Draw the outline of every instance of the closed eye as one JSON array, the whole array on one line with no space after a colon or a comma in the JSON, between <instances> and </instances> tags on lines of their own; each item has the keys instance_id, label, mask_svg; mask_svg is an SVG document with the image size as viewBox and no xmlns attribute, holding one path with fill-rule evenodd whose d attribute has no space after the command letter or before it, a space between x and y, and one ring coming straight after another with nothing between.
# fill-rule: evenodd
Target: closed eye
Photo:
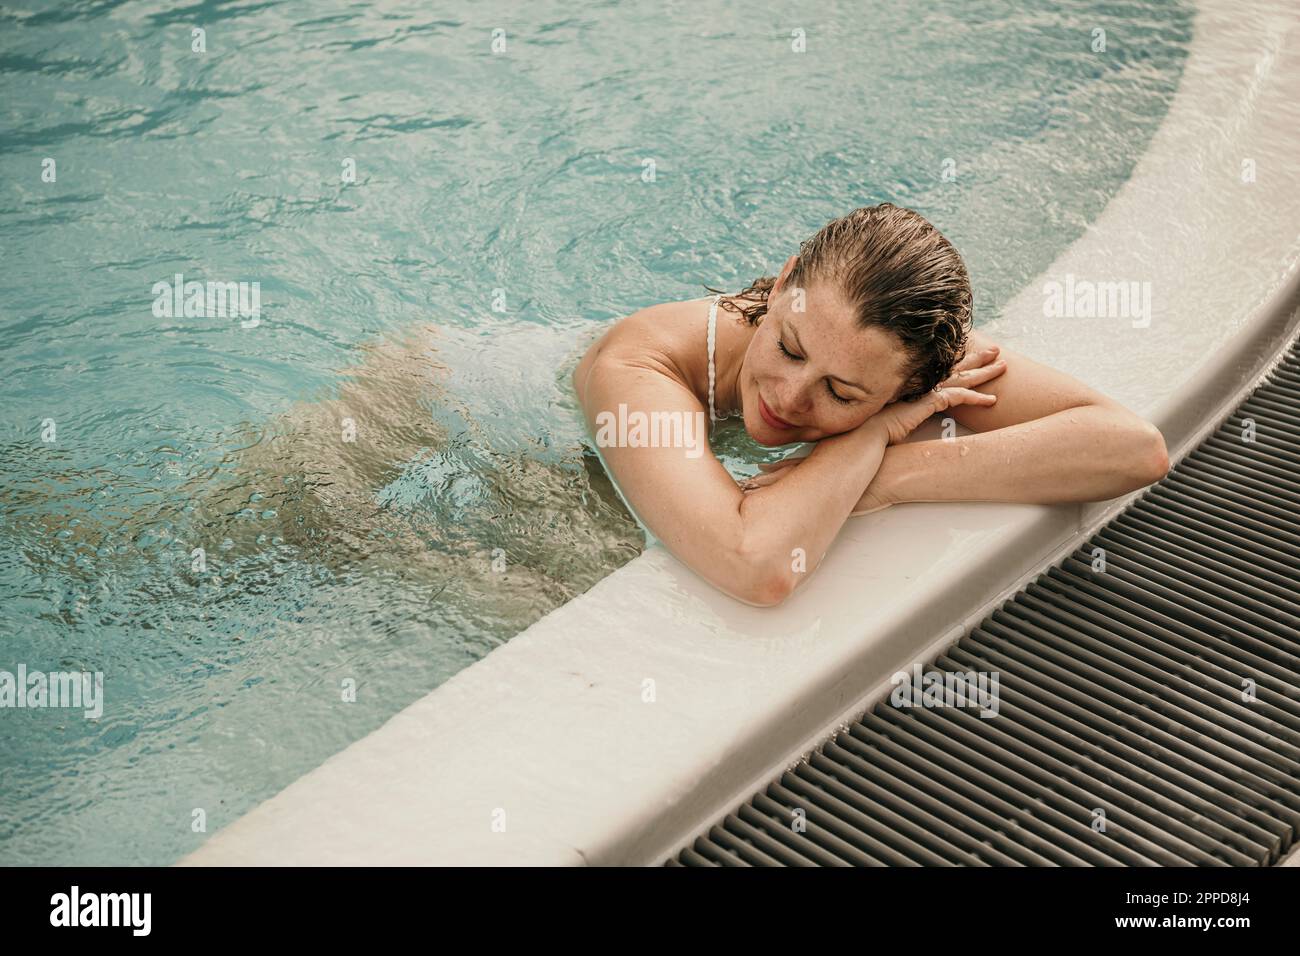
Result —
<instances>
[{"instance_id":1,"label":"closed eye","mask_svg":"<svg viewBox=\"0 0 1300 956\"><path fill-rule=\"evenodd\" d=\"M826 382L828 391L834 400L842 404L852 404L852 400L844 398L839 395L835 392L828 378ZM794 355L784 345L783 341L778 338L778 347L785 356L793 360L802 361L802 357Z\"/></svg>"}]
</instances>

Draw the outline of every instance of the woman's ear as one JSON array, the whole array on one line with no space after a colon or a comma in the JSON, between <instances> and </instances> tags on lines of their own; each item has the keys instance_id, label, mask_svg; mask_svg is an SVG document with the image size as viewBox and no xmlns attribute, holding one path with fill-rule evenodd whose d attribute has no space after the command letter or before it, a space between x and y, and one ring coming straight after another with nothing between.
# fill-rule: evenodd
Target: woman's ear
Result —
<instances>
[{"instance_id":1,"label":"woman's ear","mask_svg":"<svg viewBox=\"0 0 1300 956\"><path fill-rule=\"evenodd\" d=\"M771 292L772 295L778 294L784 287L786 281L798 261L798 255L791 255L787 260L782 269L777 279L774 283Z\"/></svg>"}]
</instances>

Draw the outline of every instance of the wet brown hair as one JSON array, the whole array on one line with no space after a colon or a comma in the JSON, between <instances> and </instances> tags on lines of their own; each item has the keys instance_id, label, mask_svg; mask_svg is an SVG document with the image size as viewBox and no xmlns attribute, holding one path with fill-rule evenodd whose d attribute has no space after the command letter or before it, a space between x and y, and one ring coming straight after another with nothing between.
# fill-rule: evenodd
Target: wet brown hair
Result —
<instances>
[{"instance_id":1,"label":"wet brown hair","mask_svg":"<svg viewBox=\"0 0 1300 956\"><path fill-rule=\"evenodd\" d=\"M860 328L879 327L894 333L908 357L904 385L896 400L907 401L923 396L951 375L954 366L963 359L972 325L973 295L964 261L950 242L926 219L914 211L887 202L861 208L831 222L802 244L785 288L805 287L814 282L833 282L856 311ZM741 316L747 324L756 326L767 310L767 299L777 277L767 276L757 279L738 295L723 295L719 305Z\"/></svg>"}]
</instances>

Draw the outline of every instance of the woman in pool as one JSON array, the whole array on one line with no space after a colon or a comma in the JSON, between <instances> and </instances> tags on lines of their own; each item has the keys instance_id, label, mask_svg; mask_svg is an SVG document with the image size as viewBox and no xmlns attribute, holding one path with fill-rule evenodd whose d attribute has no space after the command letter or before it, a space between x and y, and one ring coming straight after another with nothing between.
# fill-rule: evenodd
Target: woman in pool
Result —
<instances>
[{"instance_id":1,"label":"woman in pool","mask_svg":"<svg viewBox=\"0 0 1300 956\"><path fill-rule=\"evenodd\" d=\"M1110 499L1159 479L1168 470L1163 440L1153 425L1068 376L1006 350L971 329L971 289L959 254L921 215L885 203L830 222L785 263L778 277L761 279L737 295L655 305L617 321L585 351L571 381L607 470L642 525L705 579L740 601L765 606L779 603L817 567L847 517L910 501L979 500L1045 503ZM106 535L133 537L140 522L159 523L183 554L204 546L233 581L242 558L257 562L283 545L342 574L355 565L400 576L456 615L488 616L507 637L588 587L641 538L603 487L606 476L598 466L587 473L598 493L576 495L572 470L522 450L476 441L464 459L448 458L452 471L472 461L477 470L474 495L414 508L379 494L398 474L446 451L452 436L434 410L462 407L448 375L475 343L452 343L447 329L422 324L364 345L331 399L299 401L236 443L217 472L196 473L179 498L119 529L48 519L61 530L101 544ZM739 487L698 435L689 447L638 447L601 442L598 417L617 414L677 411L681 423L739 414L749 435L765 446L817 443L807 458L788 459ZM941 441L907 441L908 435L938 411L978 433ZM556 555L577 546L603 554L576 567ZM467 408L460 417L470 434L488 438Z\"/></svg>"},{"instance_id":2,"label":"woman in pool","mask_svg":"<svg viewBox=\"0 0 1300 956\"><path fill-rule=\"evenodd\" d=\"M632 511L669 550L718 589L758 607L779 604L815 570L847 518L908 501L972 500L1041 503L1111 499L1161 479L1169 466L1159 429L1068 375L1001 348L972 327L972 292L962 258L923 216L885 202L831 221L787 260L778 277L761 278L741 293L648 307L619 321L591 346L572 375L575 389L604 460ZM739 487L712 453L696 454L683 443L609 440L613 418L687 422L702 420L707 407L710 421L739 414L749 435L763 446L816 442L812 454L780 463ZM978 434L936 441L905 442L911 432L939 411Z\"/></svg>"}]
</instances>

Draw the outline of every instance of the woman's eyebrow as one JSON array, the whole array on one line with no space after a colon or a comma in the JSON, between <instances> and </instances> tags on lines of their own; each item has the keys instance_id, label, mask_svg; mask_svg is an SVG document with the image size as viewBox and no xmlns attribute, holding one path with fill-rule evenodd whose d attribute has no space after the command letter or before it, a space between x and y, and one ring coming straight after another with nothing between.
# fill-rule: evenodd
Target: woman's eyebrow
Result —
<instances>
[{"instance_id":1,"label":"woman's eyebrow","mask_svg":"<svg viewBox=\"0 0 1300 956\"><path fill-rule=\"evenodd\" d=\"M872 389L852 381L848 380L836 375L831 374L827 376L840 382L845 385L859 390L869 395L874 394ZM799 338L797 329L786 321L789 327L801 354L806 357L807 353L803 347Z\"/></svg>"}]
</instances>

